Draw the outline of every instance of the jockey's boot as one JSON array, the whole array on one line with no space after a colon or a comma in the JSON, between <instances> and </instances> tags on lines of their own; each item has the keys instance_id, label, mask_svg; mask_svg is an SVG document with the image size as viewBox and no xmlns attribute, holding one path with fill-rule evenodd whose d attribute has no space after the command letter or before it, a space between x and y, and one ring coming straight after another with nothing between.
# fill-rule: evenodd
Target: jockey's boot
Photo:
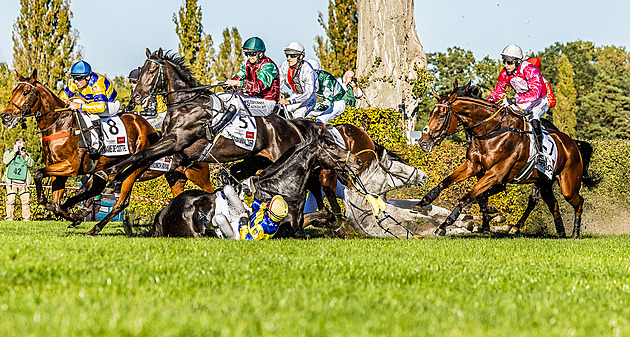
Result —
<instances>
[{"instance_id":1,"label":"jockey's boot","mask_svg":"<svg viewBox=\"0 0 630 337\"><path fill-rule=\"evenodd\" d=\"M96 121L92 121L92 125L97 135L97 140L98 144L96 148L93 146L90 147L90 154L94 155L103 153L105 149L104 139L103 132L101 126L100 120Z\"/></svg>"},{"instance_id":2,"label":"jockey's boot","mask_svg":"<svg viewBox=\"0 0 630 337\"><path fill-rule=\"evenodd\" d=\"M230 123L237 111L236 107L234 105L230 105L224 113L219 121L214 125L206 125L206 136L208 140L213 141L215 137L219 134L228 123Z\"/></svg>"},{"instance_id":3,"label":"jockey's boot","mask_svg":"<svg viewBox=\"0 0 630 337\"><path fill-rule=\"evenodd\" d=\"M541 123L539 119L533 119L531 122L533 129L535 144L537 152L537 154L541 154L542 152L542 147L543 137Z\"/></svg>"}]
</instances>

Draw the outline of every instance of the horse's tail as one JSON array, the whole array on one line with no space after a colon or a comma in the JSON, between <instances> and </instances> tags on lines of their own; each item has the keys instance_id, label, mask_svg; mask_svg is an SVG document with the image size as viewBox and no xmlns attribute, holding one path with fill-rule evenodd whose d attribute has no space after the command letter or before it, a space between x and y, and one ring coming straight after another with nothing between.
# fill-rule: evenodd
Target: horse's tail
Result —
<instances>
[{"instance_id":1,"label":"horse's tail","mask_svg":"<svg viewBox=\"0 0 630 337\"><path fill-rule=\"evenodd\" d=\"M592 156L594 150L591 144L585 141L576 140L576 142L582 158L583 168L582 178L582 182L587 188L591 189L597 186L601 181L603 178L595 174L589 174L588 170Z\"/></svg>"}]
</instances>

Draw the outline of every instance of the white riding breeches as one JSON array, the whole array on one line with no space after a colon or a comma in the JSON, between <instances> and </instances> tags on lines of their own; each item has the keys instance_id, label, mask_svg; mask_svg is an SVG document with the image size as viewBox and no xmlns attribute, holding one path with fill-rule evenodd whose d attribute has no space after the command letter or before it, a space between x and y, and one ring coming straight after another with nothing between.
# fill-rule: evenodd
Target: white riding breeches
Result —
<instances>
[{"instance_id":1,"label":"white riding breeches","mask_svg":"<svg viewBox=\"0 0 630 337\"><path fill-rule=\"evenodd\" d=\"M327 110L323 111L313 110L306 116L307 118L316 117L316 120L324 124L328 124L332 120L344 113L346 105L345 101L343 100L335 101Z\"/></svg>"},{"instance_id":2,"label":"white riding breeches","mask_svg":"<svg viewBox=\"0 0 630 337\"><path fill-rule=\"evenodd\" d=\"M305 118L314 108L316 104L316 94L314 93L305 101L300 103L290 104L286 106L286 110L292 115L292 118Z\"/></svg>"}]
</instances>

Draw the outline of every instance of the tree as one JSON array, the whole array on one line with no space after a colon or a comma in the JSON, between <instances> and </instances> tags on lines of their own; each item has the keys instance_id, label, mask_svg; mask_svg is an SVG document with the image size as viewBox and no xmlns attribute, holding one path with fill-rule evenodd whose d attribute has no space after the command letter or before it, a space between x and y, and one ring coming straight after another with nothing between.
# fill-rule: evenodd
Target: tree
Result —
<instances>
[{"instance_id":1,"label":"tree","mask_svg":"<svg viewBox=\"0 0 630 337\"><path fill-rule=\"evenodd\" d=\"M326 23L323 14L319 12L318 22L325 29L327 38L320 36L316 36L316 45L314 49L318 59L321 61L322 68L337 77L341 77L347 70L353 70L356 68L358 32L358 23L357 0L329 0L328 13L328 23Z\"/></svg>"},{"instance_id":2,"label":"tree","mask_svg":"<svg viewBox=\"0 0 630 337\"><path fill-rule=\"evenodd\" d=\"M369 105L381 108L397 108L400 104L405 103L408 119L404 121L403 129L407 132L414 128L417 115L413 113L428 89L430 75L426 70L427 61L422 46L419 41L415 27L413 0L358 0L359 21L358 32L357 72L361 84L365 86L363 101Z\"/></svg>"},{"instance_id":3,"label":"tree","mask_svg":"<svg viewBox=\"0 0 630 337\"><path fill-rule=\"evenodd\" d=\"M218 53L214 59L211 68L212 76L217 79L221 79L223 75L227 76L228 78L237 73L243 61L242 48L242 40L237 28L233 27L232 29L225 28L223 32L223 42L220 44Z\"/></svg>"},{"instance_id":4,"label":"tree","mask_svg":"<svg viewBox=\"0 0 630 337\"><path fill-rule=\"evenodd\" d=\"M446 53L441 52L431 53L427 53L427 68L433 73L435 80L434 85L434 89L441 93L452 90L454 80L461 84L465 84L470 80L474 80L474 71L475 59L472 52L455 46L448 48Z\"/></svg>"},{"instance_id":5,"label":"tree","mask_svg":"<svg viewBox=\"0 0 630 337\"><path fill-rule=\"evenodd\" d=\"M202 17L202 11L196 0L185 0L178 13L173 15L173 20L176 26L176 32L180 40L179 47L179 54L186 59L189 63L193 72L199 81L203 83L207 83L211 80L210 66L214 53L213 42L211 36L203 32Z\"/></svg>"},{"instance_id":6,"label":"tree","mask_svg":"<svg viewBox=\"0 0 630 337\"><path fill-rule=\"evenodd\" d=\"M70 20L72 16L69 0L20 0L21 9L14 27L13 36L13 62L14 68L24 74L30 74L35 68L39 70L39 81L52 89L60 89L63 84L64 75L75 61L81 57L77 47L78 32L72 28Z\"/></svg>"},{"instance_id":7,"label":"tree","mask_svg":"<svg viewBox=\"0 0 630 337\"><path fill-rule=\"evenodd\" d=\"M7 64L3 62L0 62L0 106L4 107L7 103L10 98L11 93L16 84L15 79L15 73L11 74L11 72Z\"/></svg>"},{"instance_id":8,"label":"tree","mask_svg":"<svg viewBox=\"0 0 630 337\"><path fill-rule=\"evenodd\" d=\"M558 82L555 87L555 91L554 91L557 102L555 107L553 120L555 125L563 132L572 137L576 136L576 124L577 126L576 112L577 92L574 86L574 71L566 55L560 55L558 64L556 65L558 72L557 76Z\"/></svg>"}]
</instances>

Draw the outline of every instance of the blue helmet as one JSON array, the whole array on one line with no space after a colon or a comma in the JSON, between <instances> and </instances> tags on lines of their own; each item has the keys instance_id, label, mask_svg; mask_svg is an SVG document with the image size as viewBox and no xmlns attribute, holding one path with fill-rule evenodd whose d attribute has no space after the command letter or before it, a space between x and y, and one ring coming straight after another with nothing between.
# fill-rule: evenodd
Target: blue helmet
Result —
<instances>
[{"instance_id":1,"label":"blue helmet","mask_svg":"<svg viewBox=\"0 0 630 337\"><path fill-rule=\"evenodd\" d=\"M91 74L92 70L90 65L86 62L81 60L73 64L70 74L72 77L76 77L87 76Z\"/></svg>"}]
</instances>

